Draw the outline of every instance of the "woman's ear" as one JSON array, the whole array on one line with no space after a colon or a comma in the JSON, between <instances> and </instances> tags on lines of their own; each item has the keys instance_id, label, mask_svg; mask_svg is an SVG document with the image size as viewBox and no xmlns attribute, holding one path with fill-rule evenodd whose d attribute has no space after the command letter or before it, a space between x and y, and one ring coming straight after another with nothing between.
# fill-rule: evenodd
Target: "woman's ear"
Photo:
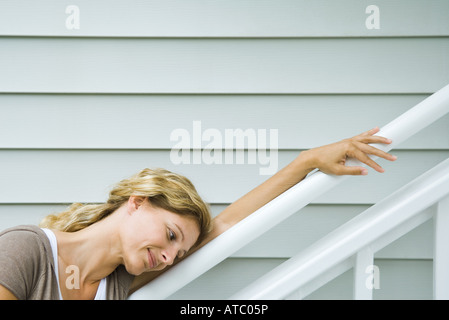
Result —
<instances>
[{"instance_id":1,"label":"woman's ear","mask_svg":"<svg viewBox=\"0 0 449 320\"><path fill-rule=\"evenodd\" d=\"M132 214L134 212L138 210L141 205L145 202L146 198L147 197L139 196L130 196L128 200L127 207L128 205L128 213Z\"/></svg>"}]
</instances>

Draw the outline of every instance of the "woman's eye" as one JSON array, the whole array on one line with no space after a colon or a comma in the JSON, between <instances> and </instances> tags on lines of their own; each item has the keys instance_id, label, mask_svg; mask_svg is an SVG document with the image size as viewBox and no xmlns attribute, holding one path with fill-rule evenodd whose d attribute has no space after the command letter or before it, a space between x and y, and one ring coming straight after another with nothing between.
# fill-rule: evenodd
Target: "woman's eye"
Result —
<instances>
[{"instance_id":1,"label":"woman's eye","mask_svg":"<svg viewBox=\"0 0 449 320\"><path fill-rule=\"evenodd\" d=\"M171 240L171 241L176 239L176 237L175 233L171 230L169 230L169 240Z\"/></svg>"}]
</instances>

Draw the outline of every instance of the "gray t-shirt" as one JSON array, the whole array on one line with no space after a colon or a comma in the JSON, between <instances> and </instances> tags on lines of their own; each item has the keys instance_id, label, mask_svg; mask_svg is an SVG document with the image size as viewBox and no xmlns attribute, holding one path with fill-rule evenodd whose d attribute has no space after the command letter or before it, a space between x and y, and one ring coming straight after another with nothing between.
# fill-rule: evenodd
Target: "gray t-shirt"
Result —
<instances>
[{"instance_id":1,"label":"gray t-shirt","mask_svg":"<svg viewBox=\"0 0 449 320\"><path fill-rule=\"evenodd\" d=\"M55 272L53 256L50 243L46 235L39 227L32 225L23 225L3 230L0 234L0 284L13 293L19 300L59 300L58 284ZM121 265L112 273L107 278L106 300L122 300L127 298L130 286L135 276L129 274L126 270L124 266Z\"/></svg>"}]
</instances>

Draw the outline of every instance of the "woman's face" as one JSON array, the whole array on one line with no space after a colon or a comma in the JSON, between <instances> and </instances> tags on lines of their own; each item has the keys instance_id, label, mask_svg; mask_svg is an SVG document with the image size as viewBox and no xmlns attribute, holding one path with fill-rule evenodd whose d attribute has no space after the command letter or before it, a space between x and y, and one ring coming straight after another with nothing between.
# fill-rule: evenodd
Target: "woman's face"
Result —
<instances>
[{"instance_id":1,"label":"woman's face","mask_svg":"<svg viewBox=\"0 0 449 320\"><path fill-rule=\"evenodd\" d=\"M127 204L128 211L126 217L126 222L122 225L121 240L124 264L128 272L134 275L138 275L143 272L160 270L164 269L167 265L171 265L176 257L181 257L194 245L198 238L199 234L199 229L197 224L192 218L179 215L161 208L153 207L146 198L132 196Z\"/></svg>"}]
</instances>

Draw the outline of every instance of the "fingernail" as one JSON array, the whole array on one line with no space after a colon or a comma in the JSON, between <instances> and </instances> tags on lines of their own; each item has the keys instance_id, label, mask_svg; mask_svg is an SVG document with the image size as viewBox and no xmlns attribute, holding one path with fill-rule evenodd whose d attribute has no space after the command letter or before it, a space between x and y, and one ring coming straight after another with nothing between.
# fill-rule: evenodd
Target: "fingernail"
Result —
<instances>
[{"instance_id":1,"label":"fingernail","mask_svg":"<svg viewBox=\"0 0 449 320\"><path fill-rule=\"evenodd\" d=\"M362 169L361 174L362 175L368 175L368 170L366 169Z\"/></svg>"},{"instance_id":2,"label":"fingernail","mask_svg":"<svg viewBox=\"0 0 449 320\"><path fill-rule=\"evenodd\" d=\"M392 160L397 160L397 156L396 155L392 155Z\"/></svg>"}]
</instances>

